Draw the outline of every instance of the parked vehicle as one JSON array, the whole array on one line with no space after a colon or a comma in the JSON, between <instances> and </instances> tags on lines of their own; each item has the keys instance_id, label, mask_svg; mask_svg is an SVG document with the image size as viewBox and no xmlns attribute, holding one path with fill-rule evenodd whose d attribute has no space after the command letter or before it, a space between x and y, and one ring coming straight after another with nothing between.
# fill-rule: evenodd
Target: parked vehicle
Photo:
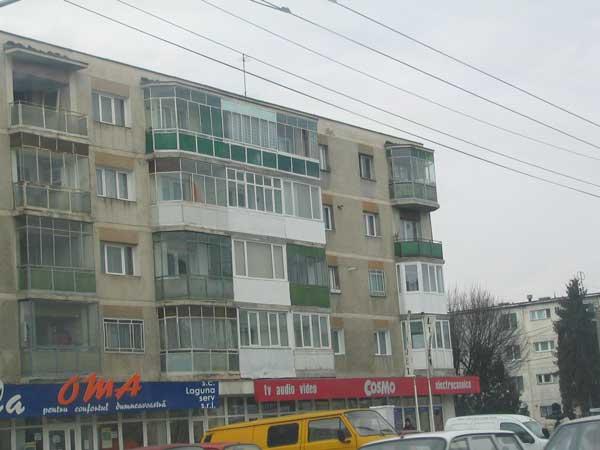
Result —
<instances>
[{"instance_id":1,"label":"parked vehicle","mask_svg":"<svg viewBox=\"0 0 600 450\"><path fill-rule=\"evenodd\" d=\"M502 430L511 431L515 433L523 445L526 450L543 450L547 443L549 434L539 423L530 417L521 415L502 414L498 415L477 415L457 417L448 419L445 426L445 431L472 430Z\"/></svg>"},{"instance_id":2,"label":"parked vehicle","mask_svg":"<svg viewBox=\"0 0 600 450\"><path fill-rule=\"evenodd\" d=\"M553 434L546 447L546 450L597 450L600 446L600 416L592 416L590 417L572 420L560 425Z\"/></svg>"},{"instance_id":3,"label":"parked vehicle","mask_svg":"<svg viewBox=\"0 0 600 450\"><path fill-rule=\"evenodd\" d=\"M490 430L492 431L461 431L425 433L414 434L378 441L367 444L361 447L360 450L475 450L524 450L514 433L506 431Z\"/></svg>"},{"instance_id":4,"label":"parked vehicle","mask_svg":"<svg viewBox=\"0 0 600 450\"><path fill-rule=\"evenodd\" d=\"M393 425L396 432L399 433L403 430L404 424L402 421L402 408L397 406L391 405L383 405L381 406L371 406L370 409L374 410L383 416L386 421Z\"/></svg>"},{"instance_id":5,"label":"parked vehicle","mask_svg":"<svg viewBox=\"0 0 600 450\"><path fill-rule=\"evenodd\" d=\"M218 443L188 444L183 443L179 444L157 445L159 446L140 447L132 450L261 450L259 447L253 444L246 444L235 442L220 442Z\"/></svg>"},{"instance_id":6,"label":"parked vehicle","mask_svg":"<svg viewBox=\"0 0 600 450\"><path fill-rule=\"evenodd\" d=\"M203 437L202 442L227 441L250 442L264 449L285 446L286 450L354 450L369 442L386 438L397 436L393 426L386 421L378 412L367 409L357 409L353 410L325 411L271 418L219 427L209 430Z\"/></svg>"}]
</instances>

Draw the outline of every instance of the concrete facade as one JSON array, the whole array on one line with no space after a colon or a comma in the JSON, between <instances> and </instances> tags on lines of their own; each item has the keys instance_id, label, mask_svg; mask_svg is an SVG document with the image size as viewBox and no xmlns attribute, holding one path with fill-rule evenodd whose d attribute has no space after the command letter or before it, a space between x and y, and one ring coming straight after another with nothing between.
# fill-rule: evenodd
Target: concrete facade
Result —
<instances>
[{"instance_id":1,"label":"concrete facade","mask_svg":"<svg viewBox=\"0 0 600 450\"><path fill-rule=\"evenodd\" d=\"M93 373L120 383L136 372L145 381L218 381L223 402L215 409L103 417L37 418L30 423L0 418L0 441L8 436L10 445L0 450L54 450L58 441L75 450L123 449L131 430L131 441L140 445L198 440L204 430L216 425L301 410L394 404L401 408L403 417L416 417L414 398L356 397L256 403L252 381L261 378L450 376L452 359L444 309L436 307L445 302L442 247L433 238L430 213L438 207L432 151L412 142L156 73L14 35L0 35L0 247L4 256L0 263L0 380L6 384L61 383L71 376ZM435 415L454 416L452 395L432 397ZM428 429L430 410L427 397L421 397L419 413L423 428ZM325 232L323 205L331 206L336 227ZM330 267L339 273L339 289L332 285Z\"/></svg>"}]
</instances>

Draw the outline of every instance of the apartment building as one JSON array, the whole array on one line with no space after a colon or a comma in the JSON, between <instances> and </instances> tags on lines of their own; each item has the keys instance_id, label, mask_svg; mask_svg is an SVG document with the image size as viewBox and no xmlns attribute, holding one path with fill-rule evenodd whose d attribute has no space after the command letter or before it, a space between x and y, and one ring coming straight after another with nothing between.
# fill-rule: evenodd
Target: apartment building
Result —
<instances>
[{"instance_id":1,"label":"apartment building","mask_svg":"<svg viewBox=\"0 0 600 450\"><path fill-rule=\"evenodd\" d=\"M153 444L197 441L206 429L221 424L315 409L396 404L402 417L413 417L425 429L454 414L452 395L478 391L478 379L452 377L441 243L433 241L429 213L437 208L433 152L422 145L173 77L2 32L0 36L0 247L2 254L0 282L0 450L113 450Z\"/></svg>"},{"instance_id":2,"label":"apartment building","mask_svg":"<svg viewBox=\"0 0 600 450\"><path fill-rule=\"evenodd\" d=\"M562 298L552 298L548 297L529 301L502 305L503 312L508 315L507 323L521 334L522 345L511 349L508 356L515 366L511 374L516 385L521 395L522 406L527 408L532 417L543 423L545 418L552 415L552 403L562 404L559 386L558 371L555 354L558 343L558 337L554 329L554 322L559 319L556 311ZM596 311L600 300L600 294L587 294L586 301L596 305Z\"/></svg>"}]
</instances>

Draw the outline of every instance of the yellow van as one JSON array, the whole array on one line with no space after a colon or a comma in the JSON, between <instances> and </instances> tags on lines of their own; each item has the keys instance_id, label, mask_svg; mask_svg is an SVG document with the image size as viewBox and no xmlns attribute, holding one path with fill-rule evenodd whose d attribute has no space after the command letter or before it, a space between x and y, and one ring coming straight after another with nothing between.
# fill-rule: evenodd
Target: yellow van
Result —
<instances>
[{"instance_id":1,"label":"yellow van","mask_svg":"<svg viewBox=\"0 0 600 450\"><path fill-rule=\"evenodd\" d=\"M350 410L323 411L270 418L218 427L212 429L206 432L202 439L202 443L217 442L240 442L256 444L263 450L275 449L280 450L355 450L367 443L391 437L396 436L394 429L378 412L368 409L352 409Z\"/></svg>"}]
</instances>

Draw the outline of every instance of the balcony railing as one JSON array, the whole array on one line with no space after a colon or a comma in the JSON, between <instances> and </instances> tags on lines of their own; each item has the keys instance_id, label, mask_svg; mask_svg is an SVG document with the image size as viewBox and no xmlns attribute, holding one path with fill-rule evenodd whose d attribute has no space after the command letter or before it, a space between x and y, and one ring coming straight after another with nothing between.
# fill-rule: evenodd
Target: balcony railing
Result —
<instances>
[{"instance_id":1,"label":"balcony railing","mask_svg":"<svg viewBox=\"0 0 600 450\"><path fill-rule=\"evenodd\" d=\"M392 200L407 199L414 199L437 203L437 193L436 186L433 185L415 182L409 182L391 181L389 187L390 193L390 197Z\"/></svg>"},{"instance_id":2,"label":"balcony railing","mask_svg":"<svg viewBox=\"0 0 600 450\"><path fill-rule=\"evenodd\" d=\"M73 268L49 266L38 266L29 265L19 267L19 287L23 290L34 289L63 292L93 293L96 291L95 278L95 272L93 269L79 268Z\"/></svg>"},{"instance_id":3,"label":"balcony railing","mask_svg":"<svg viewBox=\"0 0 600 450\"><path fill-rule=\"evenodd\" d=\"M87 214L91 213L91 203L90 192L65 189L51 186L37 185L24 182L13 183L14 198L16 207L30 207L41 208L76 213L82 213Z\"/></svg>"},{"instance_id":4,"label":"balcony railing","mask_svg":"<svg viewBox=\"0 0 600 450\"><path fill-rule=\"evenodd\" d=\"M27 376L54 378L63 378L76 374L97 372L100 368L100 351L98 347L80 346L68 346L60 347L47 347L21 350L21 357L22 375Z\"/></svg>"},{"instance_id":5,"label":"balcony railing","mask_svg":"<svg viewBox=\"0 0 600 450\"><path fill-rule=\"evenodd\" d=\"M395 243L395 255L398 257L423 257L439 259L443 259L443 254L442 243L438 241L419 239L414 240L397 240Z\"/></svg>"},{"instance_id":6,"label":"balcony railing","mask_svg":"<svg viewBox=\"0 0 600 450\"><path fill-rule=\"evenodd\" d=\"M45 129L75 135L87 137L88 133L87 128L87 116L75 112L59 109L51 108L46 106L33 104L19 101L10 104L11 114L11 126L27 126Z\"/></svg>"}]
</instances>

